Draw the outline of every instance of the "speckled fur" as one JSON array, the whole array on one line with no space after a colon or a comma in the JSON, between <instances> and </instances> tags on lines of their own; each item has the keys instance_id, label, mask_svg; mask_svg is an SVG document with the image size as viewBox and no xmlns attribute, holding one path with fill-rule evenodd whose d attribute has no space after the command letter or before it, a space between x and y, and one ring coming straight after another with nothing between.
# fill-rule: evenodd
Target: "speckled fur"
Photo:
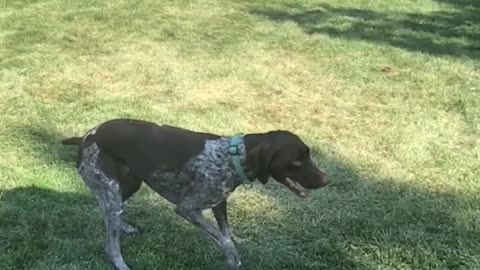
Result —
<instances>
[{"instance_id":1,"label":"speckled fur","mask_svg":"<svg viewBox=\"0 0 480 270\"><path fill-rule=\"evenodd\" d=\"M212 140L206 141L203 152L189 161L179 173L165 172L161 170L154 172L151 176L144 180L150 187L171 202L185 209L202 210L214 207L229 197L232 192L243 182L235 171L231 163L231 157L228 152L229 142L228 138L223 138L218 140ZM245 147L243 143L239 146L241 163L245 162Z\"/></svg>"},{"instance_id":2,"label":"speckled fur","mask_svg":"<svg viewBox=\"0 0 480 270\"><path fill-rule=\"evenodd\" d=\"M203 152L188 163L185 167L185 174L189 175L191 179L196 179L188 186L182 190L179 206L189 209L197 209L201 210L211 208L226 200L238 185L242 184L242 180L235 171L231 163L231 157L228 151L229 143L228 139L224 138L219 140L207 141ZM242 143L240 147L241 162L245 162L245 149Z\"/></svg>"},{"instance_id":3,"label":"speckled fur","mask_svg":"<svg viewBox=\"0 0 480 270\"><path fill-rule=\"evenodd\" d=\"M231 237L226 218L226 211L222 204L243 181L235 171L231 163L231 157L229 153L229 138L222 138L217 140L206 140L203 151L197 156L192 158L179 173L175 173L158 170L143 180L147 185L169 201L177 205L176 213L200 228L224 251L229 269L237 269L241 265L238 254ZM96 144L88 141L89 135L94 134L96 129L92 129L85 136L79 164L79 171L86 185L92 190L103 213L106 230L106 252L117 269L124 270L129 269L122 256L120 246L120 230L128 233L135 232L136 228L122 221L121 216L123 209L121 194L117 181L109 176L98 164L100 150ZM202 211L209 208L213 208L220 228L211 225L204 217ZM240 161L245 163L245 146L242 142L239 146Z\"/></svg>"},{"instance_id":4,"label":"speckled fur","mask_svg":"<svg viewBox=\"0 0 480 270\"><path fill-rule=\"evenodd\" d=\"M94 143L89 146L85 147L82 154L83 157L79 167L79 172L87 186L91 189L95 196L99 206L103 213L103 216L106 229L106 239L105 250L113 264L120 270L127 270L129 269L122 256L120 248L120 232L122 229L121 213L123 212L123 205L119 186L115 179L109 177L98 167L97 162L99 154L99 150L97 145ZM125 225L122 227L127 227L131 225Z\"/></svg>"}]
</instances>

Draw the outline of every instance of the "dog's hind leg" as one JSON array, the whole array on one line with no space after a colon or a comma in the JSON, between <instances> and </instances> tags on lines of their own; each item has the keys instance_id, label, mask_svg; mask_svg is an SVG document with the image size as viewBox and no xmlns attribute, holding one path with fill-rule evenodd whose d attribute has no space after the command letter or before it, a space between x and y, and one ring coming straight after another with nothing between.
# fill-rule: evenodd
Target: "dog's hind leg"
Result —
<instances>
[{"instance_id":1,"label":"dog's hind leg","mask_svg":"<svg viewBox=\"0 0 480 270\"><path fill-rule=\"evenodd\" d=\"M120 242L120 233L122 229L125 229L125 225L131 226L125 223L122 223L122 219L121 215L123 211L122 203L118 183L113 179L104 178L108 183L109 187L104 191L96 194L97 200L101 209L102 209L106 232L106 243L105 250L109 258L118 270L127 270L129 269L125 262L121 253Z\"/></svg>"},{"instance_id":2,"label":"dog's hind leg","mask_svg":"<svg viewBox=\"0 0 480 270\"><path fill-rule=\"evenodd\" d=\"M140 189L142 181L133 176L130 172L130 169L125 165L117 161L113 165L117 168L116 179L118 179L120 186L122 200L124 203L125 207L128 199ZM125 222L122 217L121 224L121 230L125 233L131 235L135 235L140 233L140 230L133 226Z\"/></svg>"},{"instance_id":3,"label":"dog's hind leg","mask_svg":"<svg viewBox=\"0 0 480 270\"><path fill-rule=\"evenodd\" d=\"M123 211L123 203L119 184L117 180L107 175L106 169L103 165L104 158L99 158L100 151L95 143L84 149L83 154L82 161L79 167L79 171L84 181L96 197L99 206L102 211L106 231L105 250L109 258L117 270L128 270L130 269L125 262L121 253L120 242L120 234L122 225L121 214Z\"/></svg>"},{"instance_id":4,"label":"dog's hind leg","mask_svg":"<svg viewBox=\"0 0 480 270\"><path fill-rule=\"evenodd\" d=\"M121 197L122 203L122 211L125 207L128 199L138 191L141 186L142 181L131 174L130 168L120 161L101 151L98 156L98 166L104 170L109 177L114 179L119 186ZM130 235L139 234L140 230L133 226L125 222L123 218L121 218L120 223L120 227L121 231L125 233Z\"/></svg>"}]
</instances>

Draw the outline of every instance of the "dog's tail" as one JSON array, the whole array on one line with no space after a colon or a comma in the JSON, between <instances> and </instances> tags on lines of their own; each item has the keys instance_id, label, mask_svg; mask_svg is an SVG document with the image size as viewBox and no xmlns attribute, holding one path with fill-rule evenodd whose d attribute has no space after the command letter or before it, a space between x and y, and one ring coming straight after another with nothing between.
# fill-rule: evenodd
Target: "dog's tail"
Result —
<instances>
[{"instance_id":1,"label":"dog's tail","mask_svg":"<svg viewBox=\"0 0 480 270\"><path fill-rule=\"evenodd\" d=\"M73 137L65 139L64 139L60 142L64 145L81 145L83 141L83 138L81 137Z\"/></svg>"}]
</instances>

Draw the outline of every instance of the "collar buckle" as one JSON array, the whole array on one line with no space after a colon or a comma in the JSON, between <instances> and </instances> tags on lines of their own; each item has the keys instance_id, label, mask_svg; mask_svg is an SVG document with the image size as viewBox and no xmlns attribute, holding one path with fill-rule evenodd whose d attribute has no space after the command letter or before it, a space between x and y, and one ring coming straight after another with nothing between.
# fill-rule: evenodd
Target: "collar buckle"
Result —
<instances>
[{"instance_id":1,"label":"collar buckle","mask_svg":"<svg viewBox=\"0 0 480 270\"><path fill-rule=\"evenodd\" d=\"M242 185L243 184L251 182L248 178L241 163L240 158L241 155L240 150L240 146L243 142L241 133L230 138L228 151L231 156L231 161L233 165L235 171L242 181Z\"/></svg>"},{"instance_id":2,"label":"collar buckle","mask_svg":"<svg viewBox=\"0 0 480 270\"><path fill-rule=\"evenodd\" d=\"M229 147L229 154L232 155L236 156L240 155L240 150L238 145L236 144L230 144Z\"/></svg>"}]
</instances>

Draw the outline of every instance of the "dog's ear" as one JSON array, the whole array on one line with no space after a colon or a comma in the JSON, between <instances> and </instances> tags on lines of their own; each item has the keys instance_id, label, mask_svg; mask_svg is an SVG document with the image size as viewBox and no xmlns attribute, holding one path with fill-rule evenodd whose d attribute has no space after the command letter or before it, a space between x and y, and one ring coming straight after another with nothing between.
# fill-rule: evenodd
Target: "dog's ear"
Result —
<instances>
[{"instance_id":1,"label":"dog's ear","mask_svg":"<svg viewBox=\"0 0 480 270\"><path fill-rule=\"evenodd\" d=\"M247 159L249 167L253 170L256 177L262 184L266 184L271 174L270 171L270 165L277 152L277 150L274 146L269 143L262 143L256 147L247 155Z\"/></svg>"}]
</instances>

